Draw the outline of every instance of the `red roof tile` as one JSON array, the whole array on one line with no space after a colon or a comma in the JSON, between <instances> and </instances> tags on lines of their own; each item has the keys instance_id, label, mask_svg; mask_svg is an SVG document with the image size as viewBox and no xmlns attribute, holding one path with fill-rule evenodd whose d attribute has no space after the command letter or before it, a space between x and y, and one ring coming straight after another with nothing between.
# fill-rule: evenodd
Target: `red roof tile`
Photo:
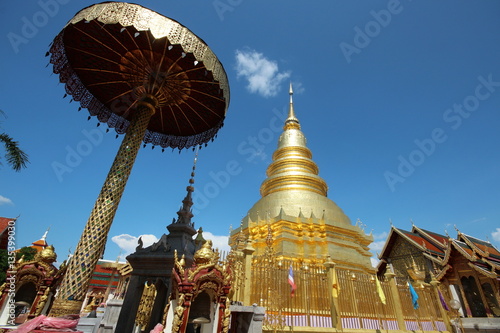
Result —
<instances>
[{"instance_id":1,"label":"red roof tile","mask_svg":"<svg viewBox=\"0 0 500 333\"><path fill-rule=\"evenodd\" d=\"M15 219L3 217L0 217L0 236L6 230L8 226L8 222L13 220Z\"/></svg>"},{"instance_id":2,"label":"red roof tile","mask_svg":"<svg viewBox=\"0 0 500 333\"><path fill-rule=\"evenodd\" d=\"M445 236L434 232L423 229L420 229L424 232L433 238L440 244L447 244L448 242L448 237Z\"/></svg>"},{"instance_id":3,"label":"red roof tile","mask_svg":"<svg viewBox=\"0 0 500 333\"><path fill-rule=\"evenodd\" d=\"M444 255L444 253L441 249L437 248L434 244L430 242L421 236L417 234L410 232L404 230L398 229L399 231L403 232L406 236L410 238L418 244L425 247L426 249L431 251L440 255Z\"/></svg>"},{"instance_id":4,"label":"red roof tile","mask_svg":"<svg viewBox=\"0 0 500 333\"><path fill-rule=\"evenodd\" d=\"M461 233L461 236L465 238L475 246L484 252L489 252L490 256L499 260L500 260L500 252L490 243L476 238L465 234Z\"/></svg>"},{"instance_id":5,"label":"red roof tile","mask_svg":"<svg viewBox=\"0 0 500 333\"><path fill-rule=\"evenodd\" d=\"M1 217L0 218L0 249L7 249L8 241L8 233L6 232L9 222L16 219Z\"/></svg>"}]
</instances>

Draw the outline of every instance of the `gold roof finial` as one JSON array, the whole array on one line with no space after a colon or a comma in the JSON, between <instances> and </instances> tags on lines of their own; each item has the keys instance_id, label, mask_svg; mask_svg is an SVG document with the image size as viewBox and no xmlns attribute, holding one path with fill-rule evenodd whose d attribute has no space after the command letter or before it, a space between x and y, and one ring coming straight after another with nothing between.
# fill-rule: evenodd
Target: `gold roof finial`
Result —
<instances>
[{"instance_id":1,"label":"gold roof finial","mask_svg":"<svg viewBox=\"0 0 500 333\"><path fill-rule=\"evenodd\" d=\"M284 130L291 129L299 129L300 131L300 125L298 120L295 115L293 103L293 89L291 81L289 91L290 99L288 117L285 122Z\"/></svg>"}]
</instances>

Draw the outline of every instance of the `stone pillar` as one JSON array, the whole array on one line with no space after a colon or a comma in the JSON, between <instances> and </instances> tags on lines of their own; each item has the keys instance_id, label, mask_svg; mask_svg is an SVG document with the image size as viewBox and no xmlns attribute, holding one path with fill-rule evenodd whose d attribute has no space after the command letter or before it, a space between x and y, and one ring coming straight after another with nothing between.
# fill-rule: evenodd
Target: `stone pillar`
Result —
<instances>
[{"instance_id":1,"label":"stone pillar","mask_svg":"<svg viewBox=\"0 0 500 333\"><path fill-rule=\"evenodd\" d=\"M123 301L122 299L112 299L107 302L105 312L99 327L99 333L111 333L115 332L115 325L117 324L121 308Z\"/></svg>"},{"instance_id":2,"label":"stone pillar","mask_svg":"<svg viewBox=\"0 0 500 333\"><path fill-rule=\"evenodd\" d=\"M391 290L391 296L395 305L395 310L398 324L400 332L401 331L405 331L406 327L402 310L402 305L400 297L398 288L396 284L395 278L395 274L389 271L384 274L385 275L389 282Z\"/></svg>"},{"instance_id":3,"label":"stone pillar","mask_svg":"<svg viewBox=\"0 0 500 333\"><path fill-rule=\"evenodd\" d=\"M263 320L265 316L265 308L255 305L251 306L231 305L230 310L232 315L231 324L231 331L239 332L256 333L262 333Z\"/></svg>"},{"instance_id":4,"label":"stone pillar","mask_svg":"<svg viewBox=\"0 0 500 333\"><path fill-rule=\"evenodd\" d=\"M132 276L127 290L126 296L123 302L118 321L116 328L116 332L125 333L132 333L135 321L136 314L139 306L140 301L144 288L145 278L138 276Z\"/></svg>"}]
</instances>

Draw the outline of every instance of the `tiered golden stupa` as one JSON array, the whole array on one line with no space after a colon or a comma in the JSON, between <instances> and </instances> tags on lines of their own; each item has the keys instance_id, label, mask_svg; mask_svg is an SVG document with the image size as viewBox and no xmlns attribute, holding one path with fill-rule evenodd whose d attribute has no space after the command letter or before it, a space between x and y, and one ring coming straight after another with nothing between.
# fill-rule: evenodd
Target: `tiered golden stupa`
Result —
<instances>
[{"instance_id":1,"label":"tiered golden stupa","mask_svg":"<svg viewBox=\"0 0 500 333\"><path fill-rule=\"evenodd\" d=\"M273 161L267 169L267 178L263 182L260 189L262 198L254 204L242 221L240 227L231 232L230 245L241 250L246 246L254 249L253 257L262 255L268 250L270 242L276 259L297 262L303 264L317 264L324 263L329 255L339 268L364 272L375 272L369 259L372 255L367 247L373 240L372 235L366 235L360 226L352 224L350 220L338 206L327 197L328 186L320 176L318 167L312 159L312 152L307 148L306 140L294 111L292 86L290 84L290 101L288 117L285 121L283 132L280 136L277 149L273 155Z\"/></svg>"}]
</instances>

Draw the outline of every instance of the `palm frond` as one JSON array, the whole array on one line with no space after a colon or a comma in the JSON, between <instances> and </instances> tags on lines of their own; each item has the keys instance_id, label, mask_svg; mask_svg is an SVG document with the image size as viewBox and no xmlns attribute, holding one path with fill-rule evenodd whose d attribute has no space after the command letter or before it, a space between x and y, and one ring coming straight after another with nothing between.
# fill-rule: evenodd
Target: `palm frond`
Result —
<instances>
[{"instance_id":1,"label":"palm frond","mask_svg":"<svg viewBox=\"0 0 500 333\"><path fill-rule=\"evenodd\" d=\"M7 163L16 171L20 171L22 168L26 168L27 163L29 163L28 155L23 151L19 147L19 143L13 140L10 136L5 133L0 133L0 142L3 142L6 150L5 155Z\"/></svg>"}]
</instances>

